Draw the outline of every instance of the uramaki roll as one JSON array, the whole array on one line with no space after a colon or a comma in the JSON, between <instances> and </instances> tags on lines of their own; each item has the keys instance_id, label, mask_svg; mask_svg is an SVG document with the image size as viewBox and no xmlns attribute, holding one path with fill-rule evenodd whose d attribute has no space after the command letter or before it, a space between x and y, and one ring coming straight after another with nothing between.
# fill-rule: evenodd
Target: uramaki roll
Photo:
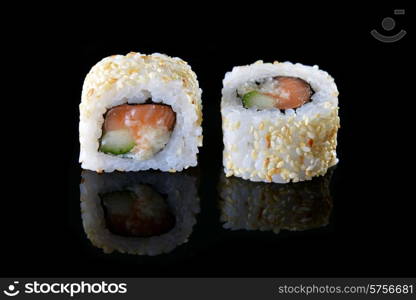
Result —
<instances>
[{"instance_id":1,"label":"uramaki roll","mask_svg":"<svg viewBox=\"0 0 416 300\"><path fill-rule=\"evenodd\" d=\"M224 170L227 176L233 175L254 181L283 183L309 180L315 176L324 175L329 167L335 165L338 161L336 154L337 132L340 125L338 114L338 91L334 80L327 72L319 70L318 66L308 66L286 62L265 63L259 61L251 65L235 67L224 76L221 107L224 146L223 157Z\"/></svg>"},{"instance_id":2,"label":"uramaki roll","mask_svg":"<svg viewBox=\"0 0 416 300\"><path fill-rule=\"evenodd\" d=\"M125 56L116 55L105 58L96 64L87 75L84 82L80 107L79 137L81 146L79 159L83 168L99 172L124 171L134 171L152 169L158 169L164 171L178 171L197 165L198 146L202 146L202 114L201 91L195 74L186 62L178 58L173 58L160 54L145 55L132 52Z\"/></svg>"}]
</instances>

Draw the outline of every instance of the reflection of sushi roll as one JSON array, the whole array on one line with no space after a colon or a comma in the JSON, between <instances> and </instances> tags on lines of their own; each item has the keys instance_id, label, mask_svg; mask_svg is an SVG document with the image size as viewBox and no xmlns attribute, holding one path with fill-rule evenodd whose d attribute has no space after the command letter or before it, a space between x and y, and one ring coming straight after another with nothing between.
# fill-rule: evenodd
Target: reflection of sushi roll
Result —
<instances>
[{"instance_id":1,"label":"reflection of sushi roll","mask_svg":"<svg viewBox=\"0 0 416 300\"><path fill-rule=\"evenodd\" d=\"M291 183L286 185L249 182L236 177L231 177L227 178L223 175L221 176L220 189L221 203L220 201L221 213L221 219L224 223L224 228L235 230L241 229L252 230L271 230L277 233L282 229L291 230L305 230L319 227L327 225L332 207L332 199L330 195L329 187L331 172L328 172L325 176L314 179L310 181L295 184Z\"/></svg>"},{"instance_id":2,"label":"reflection of sushi roll","mask_svg":"<svg viewBox=\"0 0 416 300\"><path fill-rule=\"evenodd\" d=\"M254 181L285 183L291 181L296 182L310 179L314 176L325 174L328 168L336 164L338 160L336 156L337 132L339 127L338 108L338 91L333 79L326 72L319 70L317 66L312 67L288 62L282 63L264 63L260 61L252 65L237 67L225 75L223 83L221 111L223 122L223 138L224 144L223 163L227 177L233 175Z\"/></svg>"},{"instance_id":3,"label":"reflection of sushi roll","mask_svg":"<svg viewBox=\"0 0 416 300\"><path fill-rule=\"evenodd\" d=\"M179 245L186 242L196 221L196 215L199 211L199 200L197 195L196 178L187 173L174 174L151 172L98 174L90 171L83 171L81 185L81 210L84 229L92 244L103 249L107 254L115 250L124 253L146 255L155 255L170 252Z\"/></svg>"},{"instance_id":4,"label":"reflection of sushi roll","mask_svg":"<svg viewBox=\"0 0 416 300\"><path fill-rule=\"evenodd\" d=\"M162 54L144 55L132 52L125 56L117 55L105 58L96 64L87 75L84 82L80 107L80 160L83 168L101 172L159 169L163 171L178 171L197 165L198 146L202 146L202 112L201 95L196 76L187 63L178 58L172 58Z\"/></svg>"}]
</instances>

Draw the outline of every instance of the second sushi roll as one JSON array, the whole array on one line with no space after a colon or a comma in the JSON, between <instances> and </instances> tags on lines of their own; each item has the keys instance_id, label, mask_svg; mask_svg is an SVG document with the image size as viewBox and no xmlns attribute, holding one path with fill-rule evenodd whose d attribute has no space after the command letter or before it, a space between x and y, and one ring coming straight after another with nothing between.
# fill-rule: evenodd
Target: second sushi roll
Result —
<instances>
[{"instance_id":1,"label":"second sushi roll","mask_svg":"<svg viewBox=\"0 0 416 300\"><path fill-rule=\"evenodd\" d=\"M265 63L259 61L251 65L235 67L224 76L221 107L224 146L223 157L224 169L226 176L236 176L255 181L282 183L310 180L314 176L324 175L329 167L335 165L338 161L336 153L337 139L337 132L340 125L338 114L338 90L333 78L326 72L321 70L316 66L308 66L286 62Z\"/></svg>"}]
</instances>

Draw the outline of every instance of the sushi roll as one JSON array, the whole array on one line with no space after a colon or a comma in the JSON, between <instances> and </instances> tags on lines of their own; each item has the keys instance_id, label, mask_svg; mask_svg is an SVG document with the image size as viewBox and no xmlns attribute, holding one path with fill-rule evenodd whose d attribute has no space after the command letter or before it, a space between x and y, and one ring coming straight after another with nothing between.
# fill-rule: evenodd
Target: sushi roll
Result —
<instances>
[{"instance_id":1,"label":"sushi roll","mask_svg":"<svg viewBox=\"0 0 416 300\"><path fill-rule=\"evenodd\" d=\"M103 59L94 66L87 75L83 85L80 109L79 137L80 141L80 153L79 160L82 164L82 168L99 172L126 171L135 171L153 169L175 172L197 165L198 146L202 146L202 114L201 91L195 74L186 62L178 58L173 58L160 54L145 55L132 52L126 55L114 55Z\"/></svg>"},{"instance_id":2,"label":"sushi roll","mask_svg":"<svg viewBox=\"0 0 416 300\"><path fill-rule=\"evenodd\" d=\"M192 232L193 227L196 222L196 216L199 212L199 199L197 193L197 178L188 172L174 174L152 171L122 173L118 172L99 174L85 169L82 173L80 189L81 213L84 230L88 238L94 246L102 249L106 253L118 252L131 254L151 256L170 252L187 241Z\"/></svg>"},{"instance_id":3,"label":"sushi roll","mask_svg":"<svg viewBox=\"0 0 416 300\"><path fill-rule=\"evenodd\" d=\"M253 181L284 183L308 180L315 176L324 175L329 167L335 165L338 161L336 153L337 133L340 123L338 115L338 92L337 87L333 79L328 73L321 70L316 66L308 66L286 62L265 63L259 61L251 65L235 67L231 72L226 73L223 83L221 107L224 149L223 154L224 173L228 176L232 175Z\"/></svg>"},{"instance_id":4,"label":"sushi roll","mask_svg":"<svg viewBox=\"0 0 416 300\"><path fill-rule=\"evenodd\" d=\"M333 205L329 187L333 169L332 167L325 176L319 177L309 181L298 183L280 184L257 182L249 182L240 178L232 176L227 178L224 174L221 175L219 188L220 194L220 199L221 220L225 229L238 230L251 230L272 231L279 234L280 230L298 231L302 231L325 226L328 224Z\"/></svg>"}]
</instances>

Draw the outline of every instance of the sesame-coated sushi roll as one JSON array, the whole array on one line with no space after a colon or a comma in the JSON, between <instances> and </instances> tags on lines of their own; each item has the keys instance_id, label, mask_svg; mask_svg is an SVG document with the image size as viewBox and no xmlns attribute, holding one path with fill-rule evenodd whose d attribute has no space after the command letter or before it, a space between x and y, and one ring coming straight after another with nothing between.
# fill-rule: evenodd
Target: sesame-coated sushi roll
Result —
<instances>
[{"instance_id":1,"label":"sesame-coated sushi roll","mask_svg":"<svg viewBox=\"0 0 416 300\"><path fill-rule=\"evenodd\" d=\"M235 67L224 76L221 107L224 146L223 157L224 170L227 177L232 175L255 181L282 183L310 180L314 176L324 175L328 168L336 164L338 160L336 155L337 133L339 127L338 106L338 91L333 78L316 66L306 66L289 62L279 63L265 63L259 61L251 65Z\"/></svg>"},{"instance_id":2,"label":"sesame-coated sushi roll","mask_svg":"<svg viewBox=\"0 0 416 300\"><path fill-rule=\"evenodd\" d=\"M197 193L197 177L187 171L173 174L156 171L132 172L121 173L117 172L100 174L87 170L83 170L80 188L81 210L83 225L86 235L93 245L102 249L106 253L110 253L115 250L122 253L145 255L156 255L169 252L187 241L192 232L193 227L196 222L196 216L199 212L199 199Z\"/></svg>"},{"instance_id":3,"label":"sesame-coated sushi roll","mask_svg":"<svg viewBox=\"0 0 416 300\"><path fill-rule=\"evenodd\" d=\"M79 137L81 146L79 159L83 168L99 172L148 170L157 169L164 171L178 171L197 165L198 146L202 146L202 114L201 93L196 76L187 63L179 58L173 58L160 54L145 55L132 52L125 56L117 55L104 58L93 67L87 75L84 82L80 107Z\"/></svg>"}]
</instances>

